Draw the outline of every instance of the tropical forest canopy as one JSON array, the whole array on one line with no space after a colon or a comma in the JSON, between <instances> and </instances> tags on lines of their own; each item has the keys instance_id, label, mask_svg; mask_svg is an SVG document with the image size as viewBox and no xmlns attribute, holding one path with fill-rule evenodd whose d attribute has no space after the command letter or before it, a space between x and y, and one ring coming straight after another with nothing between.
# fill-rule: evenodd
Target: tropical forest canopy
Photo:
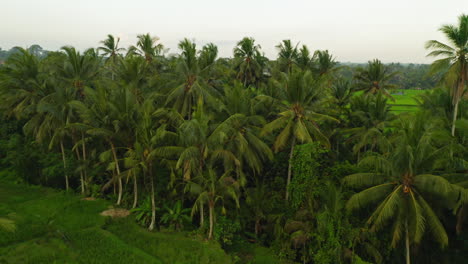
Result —
<instances>
[{"instance_id":1,"label":"tropical forest canopy","mask_svg":"<svg viewBox=\"0 0 468 264\"><path fill-rule=\"evenodd\" d=\"M14 176L14 181L57 188L84 196L112 200L118 207L130 209L139 225L153 231L167 229L179 232L194 232L209 240L215 240L228 252L239 242L252 243L273 249L277 258L286 263L464 263L468 257L468 191L467 159L468 113L467 89L468 75L468 15L461 15L457 24L440 26L445 40L427 40L426 49L435 62L431 65L384 64L376 58L365 64L339 64L330 52L283 40L277 45L278 56L274 61L266 58L260 45L251 37L242 38L234 48L232 58L218 58L215 44L198 46L190 39L180 40L178 54L167 55L163 43L155 35L140 34L134 46L122 48L117 37L109 34L98 47L81 52L69 45L58 51L45 51L39 46L1 51L0 82L0 167ZM392 105L402 103L396 96L402 90L426 90L414 97L417 107L407 111L392 111ZM0 216L1 232L14 232L14 217Z\"/></svg>"}]
</instances>

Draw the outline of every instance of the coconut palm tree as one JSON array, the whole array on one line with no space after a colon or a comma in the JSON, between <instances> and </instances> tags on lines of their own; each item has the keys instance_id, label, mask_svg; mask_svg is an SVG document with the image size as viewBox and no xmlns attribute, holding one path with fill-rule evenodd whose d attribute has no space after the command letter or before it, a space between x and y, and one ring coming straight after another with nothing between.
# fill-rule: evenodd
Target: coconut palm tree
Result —
<instances>
[{"instance_id":1,"label":"coconut palm tree","mask_svg":"<svg viewBox=\"0 0 468 264\"><path fill-rule=\"evenodd\" d=\"M241 167L245 169L249 169L255 174L260 173L263 163L268 160L272 159L272 151L259 135L262 127L266 124L264 117L256 113L254 98L254 94L250 89L246 89L241 83L237 82L232 86L224 87L224 96L221 97L222 101L221 108L224 111L218 116L222 117L214 133L218 138L217 140L235 155L241 163Z\"/></svg>"},{"instance_id":2,"label":"coconut palm tree","mask_svg":"<svg viewBox=\"0 0 468 264\"><path fill-rule=\"evenodd\" d=\"M178 110L183 116L190 120L192 116L193 107L194 107L200 99L205 103L212 104L214 103L214 99L217 95L217 91L205 81L207 76L205 72L209 71L216 58L217 48L212 44L208 44L199 52L197 53L196 44L188 39L185 39L179 43L179 47L182 51L177 68L177 70L182 79L180 84L167 95L167 104L172 103L174 108Z\"/></svg>"},{"instance_id":3,"label":"coconut palm tree","mask_svg":"<svg viewBox=\"0 0 468 264\"><path fill-rule=\"evenodd\" d=\"M278 56L277 60L281 71L288 73L288 74L292 72L293 66L297 60L298 56L298 51L297 47L298 45L297 43L294 47L293 45L291 41L292 40L283 40L283 41L275 47L279 50Z\"/></svg>"},{"instance_id":4,"label":"coconut palm tree","mask_svg":"<svg viewBox=\"0 0 468 264\"><path fill-rule=\"evenodd\" d=\"M146 34L141 34L137 36L138 41L136 45L129 48L129 52L132 53L134 52L143 56L148 63L153 61L154 58L162 53L164 49L164 46L160 43L156 43L160 40L159 39L158 37L153 37L148 33Z\"/></svg>"},{"instance_id":5,"label":"coconut palm tree","mask_svg":"<svg viewBox=\"0 0 468 264\"><path fill-rule=\"evenodd\" d=\"M468 80L468 15L462 14L458 19L458 25L443 25L439 30L445 35L449 42L449 44L445 44L436 40L431 40L426 43L426 49L433 50L427 55L435 57L442 56L444 57L435 61L434 61L431 67L432 72L445 72L445 79L447 84L450 89L452 97L452 103L454 107L451 132L453 137L455 134L455 130L458 111L458 104L465 92Z\"/></svg>"},{"instance_id":6,"label":"coconut palm tree","mask_svg":"<svg viewBox=\"0 0 468 264\"><path fill-rule=\"evenodd\" d=\"M16 47L17 52L10 56L5 65L0 71L0 98L2 102L0 109L2 110L9 116L13 115L17 118L27 118L35 113L37 105L42 98L50 92L51 87L43 77L41 72L39 59L28 51L22 48Z\"/></svg>"},{"instance_id":7,"label":"coconut palm tree","mask_svg":"<svg viewBox=\"0 0 468 264\"><path fill-rule=\"evenodd\" d=\"M374 151L379 150L386 152L388 149L389 142L385 136L385 133L388 128L389 123L394 119L394 115L390 111L390 106L387 102L387 100L380 92L376 95L370 94L365 94L353 97L350 101L350 124L352 128L345 129L344 133L349 133L350 137L346 140L349 142L354 142L353 151L357 154L359 160L361 152Z\"/></svg>"},{"instance_id":8,"label":"coconut palm tree","mask_svg":"<svg viewBox=\"0 0 468 264\"><path fill-rule=\"evenodd\" d=\"M62 87L69 87L73 88L75 94L74 99L80 101L84 101L86 97L85 90L93 87L95 81L99 78L101 61L99 57L94 49L89 49L82 54L73 47L69 46L66 46L61 48L65 55L62 65L58 65L58 80ZM87 155L85 135L85 128L78 124L76 119L75 123L69 122L70 135L75 146L74 148L77 158L82 164L80 171L82 186L82 192L85 193L85 183L87 180ZM81 155L78 148L78 144L81 144Z\"/></svg>"},{"instance_id":9,"label":"coconut palm tree","mask_svg":"<svg viewBox=\"0 0 468 264\"><path fill-rule=\"evenodd\" d=\"M332 54L330 54L328 50L318 50L314 52L313 61L313 67L312 69L314 73L320 76L325 75L329 75L335 72L341 68L336 66L338 66L338 62L335 61L335 59Z\"/></svg>"},{"instance_id":10,"label":"coconut palm tree","mask_svg":"<svg viewBox=\"0 0 468 264\"><path fill-rule=\"evenodd\" d=\"M296 57L296 63L298 66L302 71L311 70L313 66L313 57L310 52L307 46L306 45L302 45L301 50L300 48Z\"/></svg>"},{"instance_id":11,"label":"coconut palm tree","mask_svg":"<svg viewBox=\"0 0 468 264\"><path fill-rule=\"evenodd\" d=\"M98 47L98 51L102 51L104 56L108 56L107 57L106 61L112 63L112 66L115 67L118 57L120 52L124 52L125 48L121 48L118 46L120 41L120 37L115 38L113 35L109 34L106 39L100 42L103 46ZM111 69L112 73L112 79L114 79L114 69Z\"/></svg>"},{"instance_id":12,"label":"coconut palm tree","mask_svg":"<svg viewBox=\"0 0 468 264\"><path fill-rule=\"evenodd\" d=\"M297 143L307 143L316 140L329 147L328 138L322 133L319 127L319 122L325 120L338 121L328 115L320 114L323 100L325 99L322 87L323 85L323 79L314 78L310 72L299 72L289 75L283 74L281 81L275 83L276 88L280 93L278 98L276 98L278 106L278 118L265 125L262 132L263 135L269 134L276 130L281 130L273 144L274 149L276 152L290 146L290 151L286 191L286 200L288 200L289 194L289 184L291 180L291 162L294 148Z\"/></svg>"},{"instance_id":13,"label":"coconut palm tree","mask_svg":"<svg viewBox=\"0 0 468 264\"><path fill-rule=\"evenodd\" d=\"M77 90L77 95L81 100L84 96L84 87L90 87L93 81L98 77L99 71L99 62L96 57L92 56L88 53L83 55L73 47L69 46L62 47L62 49L65 53L66 56L63 65L60 69L60 78L69 85L73 86Z\"/></svg>"},{"instance_id":14,"label":"coconut palm tree","mask_svg":"<svg viewBox=\"0 0 468 264\"><path fill-rule=\"evenodd\" d=\"M100 42L103 46L99 46L98 50L103 52L103 55L109 57L106 59L110 60L114 60L118 56L119 52L123 52L126 48L121 48L118 46L120 41L120 37L115 38L112 34L108 34L107 39L104 40Z\"/></svg>"},{"instance_id":15,"label":"coconut palm tree","mask_svg":"<svg viewBox=\"0 0 468 264\"><path fill-rule=\"evenodd\" d=\"M226 211L224 204L225 200L229 198L233 200L239 209L239 191L241 184L234 178L230 172L226 172L221 174L217 172L213 168L209 167L205 172L190 180L187 184L186 191L197 195L197 198L192 209L192 216L198 211L203 209L202 205L207 205L209 214L209 222L208 239L213 239L213 232L215 225L215 208L218 203L222 203L222 211L224 215Z\"/></svg>"},{"instance_id":16,"label":"coconut palm tree","mask_svg":"<svg viewBox=\"0 0 468 264\"><path fill-rule=\"evenodd\" d=\"M170 163L166 159L166 152L160 150L167 146L175 143L177 139L177 134L168 130L166 125L158 123L154 116L155 106L153 99L149 98L141 104L139 114L140 112L136 127L136 140L134 145L130 150L130 154L143 174L143 179L149 179L150 196L151 204L151 221L148 230L154 230L156 219L155 181L157 183L156 167L166 164L170 167Z\"/></svg>"},{"instance_id":17,"label":"coconut palm tree","mask_svg":"<svg viewBox=\"0 0 468 264\"><path fill-rule=\"evenodd\" d=\"M260 50L261 46L256 44L253 38L246 37L239 41L234 49L234 68L237 73L237 78L243 83L245 87L255 84L259 80L263 74L264 67L264 61L265 59Z\"/></svg>"},{"instance_id":18,"label":"coconut palm tree","mask_svg":"<svg viewBox=\"0 0 468 264\"><path fill-rule=\"evenodd\" d=\"M56 82L51 82L54 83L52 92L41 99L37 105L36 112L25 124L23 128L24 132L27 134L33 135L39 144L48 142L49 149L59 146L62 158L65 180L65 185L67 192L69 189L69 178L66 154L65 149L66 142L69 137L69 132L68 125L78 119L70 104L75 98L75 90L70 87L62 87Z\"/></svg>"},{"instance_id":19,"label":"coconut palm tree","mask_svg":"<svg viewBox=\"0 0 468 264\"><path fill-rule=\"evenodd\" d=\"M359 68L355 76L354 77L357 82L356 84L357 90L362 90L366 93L374 94L378 92L383 93L386 97L392 98L388 90L396 87L388 82L395 76L399 73L395 72L390 72L390 69L383 64L377 59L372 60L374 61L369 61L366 68Z\"/></svg>"},{"instance_id":20,"label":"coconut palm tree","mask_svg":"<svg viewBox=\"0 0 468 264\"><path fill-rule=\"evenodd\" d=\"M444 227L430 204L434 202L447 208L452 209L459 205L460 201L467 198L465 190L448 182L445 178L435 175L436 161L444 155L445 148L438 147L441 134L437 132L436 125L429 122L423 116L423 112L414 117L400 120L400 128L392 139L393 147L388 153L371 155L361 160L360 164L375 170L367 173L358 173L344 177L344 183L352 187L364 190L353 195L347 203L346 208L350 211L367 208L372 205L379 204L369 218L367 222L371 230L376 231L383 229L391 223L392 246L395 247L400 240L404 237L406 252L406 263L410 264L410 245L420 243L424 234L430 232L434 240L444 247L448 245L448 237Z\"/></svg>"},{"instance_id":21,"label":"coconut palm tree","mask_svg":"<svg viewBox=\"0 0 468 264\"><path fill-rule=\"evenodd\" d=\"M69 103L77 110L81 117L81 121L85 126L86 133L92 136L103 138L109 146L109 153L112 158L112 164L111 169L117 172L116 177L119 192L118 193L117 205L121 204L123 192L122 188L121 169L121 158L118 157L118 148L124 148L133 143L135 122L138 115L137 107L138 103L135 97L128 87L112 85L112 83L98 84L95 89L86 89L87 98L87 102L75 101Z\"/></svg>"}]
</instances>

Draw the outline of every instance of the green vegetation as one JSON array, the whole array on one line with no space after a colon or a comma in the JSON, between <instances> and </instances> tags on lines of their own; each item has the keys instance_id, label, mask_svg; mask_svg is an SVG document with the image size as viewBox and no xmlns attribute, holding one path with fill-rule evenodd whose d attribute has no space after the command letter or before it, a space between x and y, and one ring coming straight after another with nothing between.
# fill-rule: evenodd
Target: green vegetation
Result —
<instances>
[{"instance_id":1,"label":"green vegetation","mask_svg":"<svg viewBox=\"0 0 468 264\"><path fill-rule=\"evenodd\" d=\"M0 198L1 202L0 213L7 216L15 222L17 228L15 232L0 230L0 263L7 263L153 263L231 263L231 258L215 243L210 243L196 237L190 238L180 233L167 232L151 233L136 225L132 219L113 219L98 215L110 206L109 202L98 200L82 200L80 196L41 187L16 184L0 179Z\"/></svg>"},{"instance_id":2,"label":"green vegetation","mask_svg":"<svg viewBox=\"0 0 468 264\"><path fill-rule=\"evenodd\" d=\"M200 47L187 38L179 42L179 54L169 55L159 39L149 34L138 35L136 45L125 49L119 46L119 39L111 35L101 42L102 46L81 52L69 45L55 52L16 48L0 68L0 263L334 263L464 263L468 253L467 241L468 187L468 102L467 98L468 66L468 16L462 14L457 25L442 26L441 30L449 41L449 45L434 40L428 41L429 56L443 56L432 64L429 77L421 77L430 69L424 66L384 64L376 58L363 65L340 65L328 50L311 51L286 39L277 44L278 58L272 61L265 57L260 45L251 37L242 38L233 49L233 58L218 58L218 49L212 42ZM124 218L109 218L99 214L118 214Z\"/></svg>"}]
</instances>

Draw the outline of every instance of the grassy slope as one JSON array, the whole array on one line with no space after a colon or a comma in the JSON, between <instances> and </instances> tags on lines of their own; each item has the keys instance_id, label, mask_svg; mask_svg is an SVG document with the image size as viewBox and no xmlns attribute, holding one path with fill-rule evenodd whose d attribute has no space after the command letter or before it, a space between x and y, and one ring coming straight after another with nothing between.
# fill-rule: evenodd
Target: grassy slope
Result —
<instances>
[{"instance_id":1,"label":"grassy slope","mask_svg":"<svg viewBox=\"0 0 468 264\"><path fill-rule=\"evenodd\" d=\"M218 244L188 238L181 234L159 233L151 233L139 227L130 219L116 221L100 216L99 213L108 207L109 203L101 200L93 201L84 201L78 196L55 191L51 189L33 186L18 185L4 181L0 179L0 216L6 216L15 220L17 227L16 232L10 233L0 230L0 263L159 263L231 263L231 257L225 254Z\"/></svg>"}]
</instances>

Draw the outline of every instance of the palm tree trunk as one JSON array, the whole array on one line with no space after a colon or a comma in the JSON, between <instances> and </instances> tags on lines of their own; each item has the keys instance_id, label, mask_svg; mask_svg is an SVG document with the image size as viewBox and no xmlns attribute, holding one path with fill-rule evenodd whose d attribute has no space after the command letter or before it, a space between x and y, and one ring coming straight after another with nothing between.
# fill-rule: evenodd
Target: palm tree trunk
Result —
<instances>
[{"instance_id":1,"label":"palm tree trunk","mask_svg":"<svg viewBox=\"0 0 468 264\"><path fill-rule=\"evenodd\" d=\"M463 95L466 80L467 76L466 68L466 64L463 60L461 63L461 69L459 77L457 83L457 88L455 92L454 93L454 98L455 100L453 117L452 128L452 136L456 135L455 134L455 129L456 125L455 125L458 113L458 105L460 100Z\"/></svg>"},{"instance_id":2,"label":"palm tree trunk","mask_svg":"<svg viewBox=\"0 0 468 264\"><path fill-rule=\"evenodd\" d=\"M86 146L84 137L84 133L82 131L82 148L83 166L83 176L85 188L87 185L87 173L86 166L87 168L86 159ZM86 188L85 189L86 191Z\"/></svg>"},{"instance_id":3,"label":"palm tree trunk","mask_svg":"<svg viewBox=\"0 0 468 264\"><path fill-rule=\"evenodd\" d=\"M260 229L260 219L256 219L255 222L255 235L258 236Z\"/></svg>"},{"instance_id":4,"label":"palm tree trunk","mask_svg":"<svg viewBox=\"0 0 468 264\"><path fill-rule=\"evenodd\" d=\"M213 236L214 222L214 203L213 201L209 201L209 230L208 239L211 240Z\"/></svg>"},{"instance_id":5,"label":"palm tree trunk","mask_svg":"<svg viewBox=\"0 0 468 264\"><path fill-rule=\"evenodd\" d=\"M456 125L455 125L457 117L458 111L459 100L458 99L455 103L454 108L453 119L452 123L452 127L451 132L452 136L455 136L455 129Z\"/></svg>"},{"instance_id":6,"label":"palm tree trunk","mask_svg":"<svg viewBox=\"0 0 468 264\"><path fill-rule=\"evenodd\" d=\"M117 203L115 204L120 205L121 203L123 190L122 185L122 181L120 175L120 169L118 161L117 155L114 144L113 143L110 139L109 141L110 146L111 144L111 148L115 165L117 173L118 187L118 196Z\"/></svg>"},{"instance_id":7,"label":"palm tree trunk","mask_svg":"<svg viewBox=\"0 0 468 264\"><path fill-rule=\"evenodd\" d=\"M457 213L456 234L457 233L458 235L461 234L463 225L465 218L466 214L468 210L467 204L463 204L459 209Z\"/></svg>"},{"instance_id":8,"label":"palm tree trunk","mask_svg":"<svg viewBox=\"0 0 468 264\"><path fill-rule=\"evenodd\" d=\"M154 183L152 172L152 168L150 164L149 169L149 174L151 185L151 203L152 207L151 222L149 228L147 229L152 230L153 230L155 226L156 209L155 202Z\"/></svg>"},{"instance_id":9,"label":"palm tree trunk","mask_svg":"<svg viewBox=\"0 0 468 264\"><path fill-rule=\"evenodd\" d=\"M189 98L188 103L188 120L191 120L192 118L192 100L193 99Z\"/></svg>"},{"instance_id":10,"label":"palm tree trunk","mask_svg":"<svg viewBox=\"0 0 468 264\"><path fill-rule=\"evenodd\" d=\"M81 168L80 170L80 177L81 193L83 196L85 192L84 181L83 172ZM75 152L77 157L78 162L79 161L81 160L78 148L75 148Z\"/></svg>"},{"instance_id":11,"label":"palm tree trunk","mask_svg":"<svg viewBox=\"0 0 468 264\"><path fill-rule=\"evenodd\" d=\"M294 149L296 141L295 137L294 136L291 145L290 155L289 157L288 172L286 188L286 193L285 200L288 201L289 197L289 186L291 181L292 173L292 160L294 152Z\"/></svg>"},{"instance_id":12,"label":"palm tree trunk","mask_svg":"<svg viewBox=\"0 0 468 264\"><path fill-rule=\"evenodd\" d=\"M138 188L136 175L133 175L134 195L134 200L132 208L136 208L138 201Z\"/></svg>"},{"instance_id":13,"label":"palm tree trunk","mask_svg":"<svg viewBox=\"0 0 468 264\"><path fill-rule=\"evenodd\" d=\"M60 143L62 157L65 177L66 192L67 191L69 190L69 182L67 170L66 159L63 143L63 140L61 140Z\"/></svg>"},{"instance_id":14,"label":"palm tree trunk","mask_svg":"<svg viewBox=\"0 0 468 264\"><path fill-rule=\"evenodd\" d=\"M406 235L405 233L406 239L405 237L406 251L406 264L410 264L410 246L409 237L408 224L408 220L406 220L405 225L405 229Z\"/></svg>"},{"instance_id":15,"label":"palm tree trunk","mask_svg":"<svg viewBox=\"0 0 468 264\"><path fill-rule=\"evenodd\" d=\"M204 204L202 203L200 203L200 228L203 228L204 226Z\"/></svg>"}]
</instances>

